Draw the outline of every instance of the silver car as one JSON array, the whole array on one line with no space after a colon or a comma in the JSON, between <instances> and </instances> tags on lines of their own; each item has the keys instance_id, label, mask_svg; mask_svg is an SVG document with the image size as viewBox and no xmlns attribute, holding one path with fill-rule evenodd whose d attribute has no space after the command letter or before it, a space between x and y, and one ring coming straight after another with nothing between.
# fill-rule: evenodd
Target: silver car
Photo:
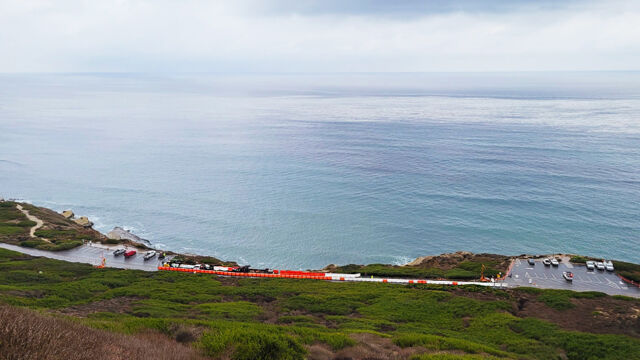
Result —
<instances>
[{"instance_id":1,"label":"silver car","mask_svg":"<svg viewBox=\"0 0 640 360\"><path fill-rule=\"evenodd\" d=\"M612 261L606 261L604 264L607 271L614 271L614 267Z\"/></svg>"},{"instance_id":2,"label":"silver car","mask_svg":"<svg viewBox=\"0 0 640 360\"><path fill-rule=\"evenodd\" d=\"M553 258L550 260L551 264L551 265L556 266L560 265L559 264L558 260L554 258Z\"/></svg>"},{"instance_id":3,"label":"silver car","mask_svg":"<svg viewBox=\"0 0 640 360\"><path fill-rule=\"evenodd\" d=\"M598 270L603 271L605 270L605 266L603 262L596 262L596 264L595 265Z\"/></svg>"},{"instance_id":4,"label":"silver car","mask_svg":"<svg viewBox=\"0 0 640 360\"><path fill-rule=\"evenodd\" d=\"M595 270L595 262L593 261L587 261L586 264L587 269L590 270Z\"/></svg>"}]
</instances>

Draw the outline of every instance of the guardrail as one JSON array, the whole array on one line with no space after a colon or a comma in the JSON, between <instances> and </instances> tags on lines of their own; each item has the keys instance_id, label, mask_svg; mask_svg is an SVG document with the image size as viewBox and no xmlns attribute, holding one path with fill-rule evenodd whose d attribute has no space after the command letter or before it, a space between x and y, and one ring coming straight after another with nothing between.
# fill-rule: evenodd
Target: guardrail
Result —
<instances>
[{"instance_id":1,"label":"guardrail","mask_svg":"<svg viewBox=\"0 0 640 360\"><path fill-rule=\"evenodd\" d=\"M324 273L306 273L299 271L294 274L280 272L276 273L250 273L210 270L180 268L160 266L157 270L164 271L172 271L199 274L207 274L223 276L262 278L276 278L299 279L307 279L333 281L362 282L392 283L395 284L432 284L458 286L459 285L475 285L501 288L508 286L501 282L477 282L461 281L439 280L410 279L374 278L368 278L349 276L328 276Z\"/></svg>"}]
</instances>

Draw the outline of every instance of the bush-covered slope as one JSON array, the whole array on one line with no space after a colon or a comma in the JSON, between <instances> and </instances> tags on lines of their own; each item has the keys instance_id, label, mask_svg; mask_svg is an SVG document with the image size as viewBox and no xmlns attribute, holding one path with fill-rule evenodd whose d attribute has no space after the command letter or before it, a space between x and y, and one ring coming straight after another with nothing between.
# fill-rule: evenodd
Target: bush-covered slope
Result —
<instances>
[{"instance_id":1,"label":"bush-covered slope","mask_svg":"<svg viewBox=\"0 0 640 360\"><path fill-rule=\"evenodd\" d=\"M422 285L411 286L365 283L338 283L309 280L265 279L234 279L174 272L148 272L112 269L95 269L90 266L28 256L0 249L0 301L13 306L28 307L52 315L65 317L83 326L124 334L159 334L164 340L184 343L203 356L239 359L364 358L377 359L418 357L426 359L489 358L516 359L632 359L640 353L638 312L640 305L635 299L618 299L598 294L584 296L535 290L500 291L484 288L457 289ZM56 346L77 346L70 341ZM569 303L573 306L557 306L558 302ZM607 312L595 314L603 306ZM601 324L613 324L609 329Z\"/></svg>"},{"instance_id":2,"label":"bush-covered slope","mask_svg":"<svg viewBox=\"0 0 640 360\"><path fill-rule=\"evenodd\" d=\"M34 238L30 237L29 230L37 224L30 220L15 206L19 204L11 201L0 201L0 241L12 244L52 251L67 250L82 245L83 241L120 243L116 241L110 240L96 230L84 227L66 218L52 210L24 203L19 203L30 214L43 221L43 227L37 230Z\"/></svg>"}]
</instances>

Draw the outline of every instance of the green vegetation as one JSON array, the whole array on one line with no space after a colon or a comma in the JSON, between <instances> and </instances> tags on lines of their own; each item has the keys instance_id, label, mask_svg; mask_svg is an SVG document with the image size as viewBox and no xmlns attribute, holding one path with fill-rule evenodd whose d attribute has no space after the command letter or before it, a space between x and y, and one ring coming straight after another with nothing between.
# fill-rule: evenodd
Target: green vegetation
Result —
<instances>
[{"instance_id":1,"label":"green vegetation","mask_svg":"<svg viewBox=\"0 0 640 360\"><path fill-rule=\"evenodd\" d=\"M18 238L25 239L29 237L29 228L35 225L35 223L27 219L22 212L21 212L15 207L15 203L2 201L4 202L0 202L0 240L5 241L14 238Z\"/></svg>"},{"instance_id":2,"label":"green vegetation","mask_svg":"<svg viewBox=\"0 0 640 360\"><path fill-rule=\"evenodd\" d=\"M17 245L51 251L57 251L70 249L82 245L84 240L107 242L112 244L121 242L117 240L111 242L95 230L85 228L65 218L53 211L28 204L21 204L24 209L44 222L43 228L38 229L35 233L36 238L31 238L29 232L31 227L36 226L35 222L28 220L26 216L15 206L19 203L8 201L4 201L0 203L0 241Z\"/></svg>"},{"instance_id":3,"label":"green vegetation","mask_svg":"<svg viewBox=\"0 0 640 360\"><path fill-rule=\"evenodd\" d=\"M585 264L587 261L591 260L590 258L582 256L576 255L577 256L573 256L570 258L570 262L575 263Z\"/></svg>"},{"instance_id":4,"label":"green vegetation","mask_svg":"<svg viewBox=\"0 0 640 360\"><path fill-rule=\"evenodd\" d=\"M636 282L640 282L640 265L626 262L618 261L614 261L614 266L618 274Z\"/></svg>"},{"instance_id":5,"label":"green vegetation","mask_svg":"<svg viewBox=\"0 0 640 360\"><path fill-rule=\"evenodd\" d=\"M547 304L550 311L569 311L574 298L583 301L616 300L599 293L581 293L528 289L507 292L484 287L462 288L427 285L400 286L389 284L324 282L311 280L265 279L234 279L174 272L148 272L113 269L95 269L88 265L32 257L0 249L0 301L13 306L28 307L42 312L55 311L78 324L100 330L136 336L151 331L176 341L186 343L206 356L240 359L302 359L309 353L310 346L318 344L336 353L358 347L360 335L367 335L371 341L388 341L390 350L414 349L415 359L560 359L566 354L566 359L630 359L640 352L640 340L624 335L595 334L565 330L554 324L536 318L520 318L514 311L521 296ZM585 316L601 319L590 311Z\"/></svg>"},{"instance_id":6,"label":"green vegetation","mask_svg":"<svg viewBox=\"0 0 640 360\"><path fill-rule=\"evenodd\" d=\"M351 264L343 266L339 266L333 271L343 273L360 273L364 276L407 278L441 278L465 280L475 279L479 279L481 275L481 268L483 264L485 265L484 276L489 277L496 276L504 270L499 267L500 261L488 261L484 262L476 261L464 261L459 263L453 268L446 270L436 267L404 266L399 266L384 264L379 264L359 265Z\"/></svg>"}]
</instances>

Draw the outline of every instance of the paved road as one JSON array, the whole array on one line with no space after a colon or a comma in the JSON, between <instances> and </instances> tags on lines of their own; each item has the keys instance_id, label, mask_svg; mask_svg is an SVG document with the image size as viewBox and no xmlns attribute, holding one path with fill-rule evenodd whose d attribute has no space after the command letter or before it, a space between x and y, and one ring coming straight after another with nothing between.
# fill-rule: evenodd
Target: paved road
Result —
<instances>
[{"instance_id":1,"label":"paved road","mask_svg":"<svg viewBox=\"0 0 640 360\"><path fill-rule=\"evenodd\" d=\"M566 289L578 291L597 291L613 295L623 295L635 297L640 297L640 288L629 286L612 272L602 271L597 270L591 271L587 270L586 266L572 264L566 261L561 262L558 267L544 265L541 260L537 260L534 266L529 265L525 259L516 259L511 272L511 276L504 281L511 286L527 286L545 288ZM566 281L562 275L562 271L571 271L574 275L574 280L571 282Z\"/></svg>"},{"instance_id":2,"label":"paved road","mask_svg":"<svg viewBox=\"0 0 640 360\"><path fill-rule=\"evenodd\" d=\"M626 284L619 279L614 273L603 271L587 271L585 266L575 266L568 262L563 262L557 267L544 266L538 259L535 266L530 266L525 259L516 259L510 276L504 282L509 286L527 286L545 288L567 289L578 291L598 291L613 295L624 295L640 298L640 289ZM126 259L122 256L114 257L111 252L118 246L110 247L99 245L85 245L70 250L55 252L26 248L10 244L0 243L0 247L35 256L42 256L72 262L89 263L97 266L101 261L103 255L106 259L106 266L110 267L142 270L149 271L156 271L161 262L156 258L144 262L142 255L138 254L132 258ZM567 282L562 276L562 272L568 270L574 272L574 282Z\"/></svg>"},{"instance_id":3,"label":"paved road","mask_svg":"<svg viewBox=\"0 0 640 360\"><path fill-rule=\"evenodd\" d=\"M4 243L0 243L0 247L34 256L40 256L72 262L87 263L95 265L100 264L103 255L106 259L106 266L108 267L143 270L148 271L157 271L157 267L162 263L155 257L145 262L141 253L127 259L122 256L114 257L111 252L117 247L110 247L95 245L91 246L85 245L69 250L54 252L46 251L18 246Z\"/></svg>"}]
</instances>

